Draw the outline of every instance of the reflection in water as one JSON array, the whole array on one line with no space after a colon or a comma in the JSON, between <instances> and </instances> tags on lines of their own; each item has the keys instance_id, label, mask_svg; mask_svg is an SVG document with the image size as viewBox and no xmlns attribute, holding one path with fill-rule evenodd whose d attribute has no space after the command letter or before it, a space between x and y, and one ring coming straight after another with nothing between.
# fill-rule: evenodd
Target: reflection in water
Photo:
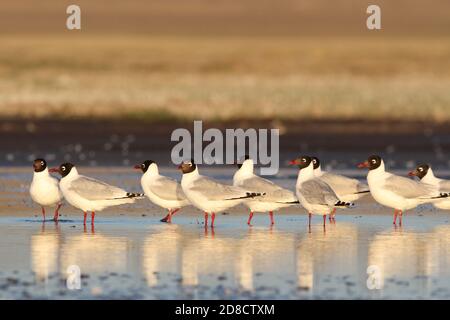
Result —
<instances>
[{"instance_id":1,"label":"reflection in water","mask_svg":"<svg viewBox=\"0 0 450 320\"><path fill-rule=\"evenodd\" d=\"M374 265L379 268L382 286L386 279L397 277L401 278L415 276L429 276L432 272L432 266L428 264L427 243L428 236L425 234L403 231L399 229L376 235L370 244L368 256L368 266Z\"/></svg>"},{"instance_id":2,"label":"reflection in water","mask_svg":"<svg viewBox=\"0 0 450 320\"><path fill-rule=\"evenodd\" d=\"M58 271L58 257L61 243L59 229L56 227L50 230L43 228L40 233L36 234L31 237L31 267L35 274L37 279L41 281L46 280L49 275Z\"/></svg>"},{"instance_id":3,"label":"reflection in water","mask_svg":"<svg viewBox=\"0 0 450 320\"><path fill-rule=\"evenodd\" d=\"M114 237L97 234L82 234L78 235L70 236L65 239L64 244L61 249L61 272L65 273L67 269L70 265L76 265L80 267L82 273L101 272L123 272L127 271L127 252L129 239L125 237Z\"/></svg>"},{"instance_id":4,"label":"reflection in water","mask_svg":"<svg viewBox=\"0 0 450 320\"><path fill-rule=\"evenodd\" d=\"M383 233L375 236L369 247L368 260L368 265L374 265L379 267L382 284L387 280L395 278L420 278L422 289L429 289L431 286L431 277L440 276L448 276L450 273L449 269L450 259L450 226L439 226L429 233L420 233L402 230L401 229Z\"/></svg>"},{"instance_id":5,"label":"reflection in water","mask_svg":"<svg viewBox=\"0 0 450 320\"><path fill-rule=\"evenodd\" d=\"M316 232L306 234L300 241L297 247L297 267L296 269L298 286L306 290L309 289L309 293L314 293L315 282L319 283L321 276L330 275L351 275L357 272L358 265L357 261L358 253L358 234L356 225L347 223L338 223L329 226L325 232L319 232L318 228ZM316 277L318 281L315 281Z\"/></svg>"},{"instance_id":6,"label":"reflection in water","mask_svg":"<svg viewBox=\"0 0 450 320\"><path fill-rule=\"evenodd\" d=\"M143 281L144 287L160 291L183 286L197 297L202 288L218 288L224 292L231 288L236 292L247 293L272 292L267 297L406 297L410 294L414 297L445 297L450 290L450 225L437 226L418 232L407 228L380 232L378 227L368 224L362 227L358 224L342 221L328 227L325 234L319 226L309 233L304 228L300 230L288 226L269 229L263 227L218 229L205 233L203 227L180 225L155 225L132 229L126 228L110 229L106 226L94 233L48 225L45 230L35 230L28 237L23 233L23 229L11 234L19 239L31 238L29 250L31 266L37 279L45 280L55 273L65 276L69 265L78 265L83 273L92 276L110 273L136 275L135 281ZM371 265L377 265L385 282L383 290L376 296L367 287L367 268ZM25 266L22 261L0 261L0 268L10 265ZM0 252L6 252L6 244L0 244Z\"/></svg>"},{"instance_id":7,"label":"reflection in water","mask_svg":"<svg viewBox=\"0 0 450 320\"><path fill-rule=\"evenodd\" d=\"M178 225L162 225L152 228L152 234L148 235L143 244L142 259L142 263L145 277L149 286L154 286L158 284L158 274L161 272L169 272L178 273L180 261L179 256L181 241L181 236Z\"/></svg>"}]
</instances>

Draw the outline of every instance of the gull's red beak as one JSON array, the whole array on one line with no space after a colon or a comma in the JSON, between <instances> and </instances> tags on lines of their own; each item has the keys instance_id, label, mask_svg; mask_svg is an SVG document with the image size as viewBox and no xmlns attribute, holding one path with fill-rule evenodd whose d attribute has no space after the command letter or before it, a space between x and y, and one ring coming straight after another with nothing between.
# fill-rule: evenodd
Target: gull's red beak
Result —
<instances>
[{"instance_id":1,"label":"gull's red beak","mask_svg":"<svg viewBox=\"0 0 450 320\"><path fill-rule=\"evenodd\" d=\"M414 169L412 172L411 170L408 174L408 176L412 176L410 177L415 176L416 176L416 172Z\"/></svg>"},{"instance_id":2,"label":"gull's red beak","mask_svg":"<svg viewBox=\"0 0 450 320\"><path fill-rule=\"evenodd\" d=\"M132 168L139 170L141 169L141 166L140 165L136 165Z\"/></svg>"},{"instance_id":3,"label":"gull's red beak","mask_svg":"<svg viewBox=\"0 0 450 320\"><path fill-rule=\"evenodd\" d=\"M295 159L290 161L289 160L289 165L297 165L297 160Z\"/></svg>"},{"instance_id":4,"label":"gull's red beak","mask_svg":"<svg viewBox=\"0 0 450 320\"><path fill-rule=\"evenodd\" d=\"M356 166L361 169L362 168L369 168L369 162L367 161L365 161L360 163Z\"/></svg>"},{"instance_id":5,"label":"gull's red beak","mask_svg":"<svg viewBox=\"0 0 450 320\"><path fill-rule=\"evenodd\" d=\"M181 169L182 169L182 164L181 164L176 168Z\"/></svg>"},{"instance_id":6,"label":"gull's red beak","mask_svg":"<svg viewBox=\"0 0 450 320\"><path fill-rule=\"evenodd\" d=\"M59 172L59 168L55 167L56 168L51 168L50 167L49 172L54 173L58 173Z\"/></svg>"}]
</instances>

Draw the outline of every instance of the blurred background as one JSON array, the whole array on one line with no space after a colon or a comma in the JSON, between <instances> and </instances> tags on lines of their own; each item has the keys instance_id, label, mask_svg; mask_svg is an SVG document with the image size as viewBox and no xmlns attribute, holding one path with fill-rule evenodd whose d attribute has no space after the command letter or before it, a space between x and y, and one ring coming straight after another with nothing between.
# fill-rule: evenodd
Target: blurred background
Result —
<instances>
[{"instance_id":1,"label":"blurred background","mask_svg":"<svg viewBox=\"0 0 450 320\"><path fill-rule=\"evenodd\" d=\"M148 157L170 165L170 132L179 127L193 128L193 119L204 120L204 128L280 128L281 159L285 160L299 153L314 153L328 160L332 167L349 166L375 151L392 158L391 166L414 166L416 160L429 161L441 167L449 167L450 128L450 0L376 0L305 1L299 0L127 0L67 1L63 0L19 1L6 0L0 3L0 164L7 166L26 165L38 155L56 162L65 160L86 165L128 165ZM66 7L74 3L81 7L81 31L66 30ZM366 28L367 8L371 3L381 6L382 30L371 31Z\"/></svg>"}]
</instances>

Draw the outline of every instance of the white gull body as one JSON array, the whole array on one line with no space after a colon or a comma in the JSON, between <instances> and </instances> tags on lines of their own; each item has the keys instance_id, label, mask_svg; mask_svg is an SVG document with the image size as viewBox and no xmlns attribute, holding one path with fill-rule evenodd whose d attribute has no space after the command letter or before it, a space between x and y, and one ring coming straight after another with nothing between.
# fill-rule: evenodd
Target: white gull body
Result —
<instances>
[{"instance_id":1,"label":"white gull body","mask_svg":"<svg viewBox=\"0 0 450 320\"><path fill-rule=\"evenodd\" d=\"M63 196L60 190L59 185L59 181L55 177L51 176L47 167L42 171L38 172L34 172L32 181L30 187L30 193L32 200L38 204L43 207L51 207L58 206L62 200Z\"/></svg>"},{"instance_id":2,"label":"white gull body","mask_svg":"<svg viewBox=\"0 0 450 320\"><path fill-rule=\"evenodd\" d=\"M398 210L403 211L411 209L421 204L437 201L441 201L440 197L440 193L437 187L430 184L421 183L408 178L396 175L385 171L384 161L381 159L381 164L375 169L370 170L367 176L367 179L371 194L377 202L385 206Z\"/></svg>"},{"instance_id":3,"label":"white gull body","mask_svg":"<svg viewBox=\"0 0 450 320\"><path fill-rule=\"evenodd\" d=\"M261 193L266 193L263 196L252 199L245 200L244 203L251 211L249 221L249 223L254 212L269 212L271 213L282 208L291 206L300 203L294 193L277 185L271 181L258 176L254 174L254 164L252 159L248 159L243 162L241 167L236 172L233 177L233 185L239 187Z\"/></svg>"},{"instance_id":4,"label":"white gull body","mask_svg":"<svg viewBox=\"0 0 450 320\"><path fill-rule=\"evenodd\" d=\"M190 205L190 202L184 193L180 184L176 180L159 174L159 170L156 163L151 163L141 178L141 185L146 196L155 204L172 212L172 210L178 209Z\"/></svg>"},{"instance_id":5,"label":"white gull body","mask_svg":"<svg viewBox=\"0 0 450 320\"><path fill-rule=\"evenodd\" d=\"M450 191L450 180L440 179L435 176L431 167L429 167L425 176L421 179L421 183L424 183L428 185L432 185L436 187L441 193L449 193ZM440 209L446 210L450 210L450 199L448 198L447 198L440 201L433 202L434 206Z\"/></svg>"},{"instance_id":6,"label":"white gull body","mask_svg":"<svg viewBox=\"0 0 450 320\"><path fill-rule=\"evenodd\" d=\"M88 211L100 211L108 207L113 206L130 203L134 203L136 197L142 195L129 193L122 189L92 178L78 174L76 167L72 167L69 173L60 180L60 188L66 200L73 206L85 212Z\"/></svg>"},{"instance_id":7,"label":"white gull body","mask_svg":"<svg viewBox=\"0 0 450 320\"><path fill-rule=\"evenodd\" d=\"M368 185L359 181L359 180L328 172L321 170L320 164L314 171L314 175L322 180L328 184L334 191L340 200L346 202L353 202L370 193Z\"/></svg>"}]
</instances>

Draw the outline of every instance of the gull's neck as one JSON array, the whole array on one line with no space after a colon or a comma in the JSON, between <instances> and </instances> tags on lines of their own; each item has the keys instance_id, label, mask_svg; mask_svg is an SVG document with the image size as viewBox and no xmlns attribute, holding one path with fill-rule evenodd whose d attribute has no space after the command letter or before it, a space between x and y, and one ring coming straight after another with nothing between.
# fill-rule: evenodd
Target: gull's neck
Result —
<instances>
[{"instance_id":1,"label":"gull's neck","mask_svg":"<svg viewBox=\"0 0 450 320\"><path fill-rule=\"evenodd\" d=\"M250 177L254 175L254 165L252 160L250 159L243 161L241 168L239 168L236 172L233 177L233 181L237 181L245 178Z\"/></svg>"},{"instance_id":2,"label":"gull's neck","mask_svg":"<svg viewBox=\"0 0 450 320\"><path fill-rule=\"evenodd\" d=\"M321 170L321 166L319 164L319 167L315 169L314 170L314 176L319 177L323 175L325 173Z\"/></svg>"},{"instance_id":3,"label":"gull's neck","mask_svg":"<svg viewBox=\"0 0 450 320\"><path fill-rule=\"evenodd\" d=\"M429 184L435 185L439 183L442 179L436 178L431 168L429 168L426 175L420 180L423 182Z\"/></svg>"},{"instance_id":4,"label":"gull's neck","mask_svg":"<svg viewBox=\"0 0 450 320\"><path fill-rule=\"evenodd\" d=\"M299 170L297 182L297 186L304 182L314 178L314 170L312 162L308 167L304 168Z\"/></svg>"},{"instance_id":5,"label":"gull's neck","mask_svg":"<svg viewBox=\"0 0 450 320\"><path fill-rule=\"evenodd\" d=\"M154 163L152 163L147 170L143 175L144 180L145 179L152 178L159 176L159 171L158 166Z\"/></svg>"},{"instance_id":6,"label":"gull's neck","mask_svg":"<svg viewBox=\"0 0 450 320\"><path fill-rule=\"evenodd\" d=\"M43 171L39 172L34 172L33 177L33 179L39 179L51 177L50 176L48 169L49 168L45 168Z\"/></svg>"}]
</instances>

